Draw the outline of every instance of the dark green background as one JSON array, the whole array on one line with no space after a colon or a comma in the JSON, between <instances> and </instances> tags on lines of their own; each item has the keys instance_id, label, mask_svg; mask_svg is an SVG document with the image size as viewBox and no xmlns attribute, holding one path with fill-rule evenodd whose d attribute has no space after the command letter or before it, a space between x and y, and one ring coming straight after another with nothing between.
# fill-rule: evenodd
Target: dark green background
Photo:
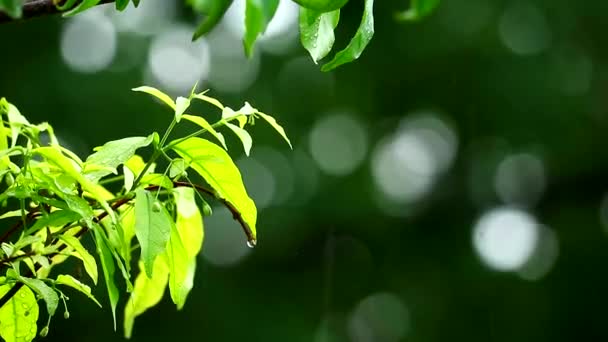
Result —
<instances>
[{"instance_id":1,"label":"dark green background","mask_svg":"<svg viewBox=\"0 0 608 342\"><path fill-rule=\"evenodd\" d=\"M608 240L600 222L600 203L608 187L607 111L608 3L600 0L574 1L531 1L544 15L552 37L547 48L535 55L516 55L501 42L498 27L502 13L516 2L506 1L446 1L430 19L414 24L396 23L392 12L406 7L407 1L376 1L376 36L359 61L340 68L331 75L336 83L329 93L299 78L278 83L278 72L292 58L306 55L302 47L283 57L263 55L260 76L244 93L214 95L237 108L245 99L275 115L285 127L295 147L308 150L307 136L317 119L338 107L356 111L370 137L368 151L407 114L420 109L437 108L452 122L459 139L456 160L448 172L443 175L415 215L404 218L389 217L375 204L369 151L363 164L350 175L339 177L320 174L318 191L303 205L286 204L261 210L258 227L261 243L247 258L232 267L218 267L200 259L194 288L183 311L177 313L169 298L136 320L133 341L199 340L204 341L314 341L322 319L331 317L331 341L349 341L345 323L359 301L372 293L388 291L398 296L409 312L409 329L403 341L600 341L608 339L606 264L608 260ZM143 83L141 68L85 74L74 72L62 61L59 44L64 19L53 17L0 26L0 96L5 96L33 122L49 121L60 135L75 142L73 148L84 155L104 141L165 130L171 114L146 96L129 91ZM491 271L479 260L470 241L475 220L486 210L500 204L489 181L470 177L475 166L474 148L490 139L502 139L513 152L542 151L548 186L531 213L557 233L560 253L551 271L538 281L527 281L514 274ZM122 341L121 330L114 334L108 304L101 310L73 293L70 319L54 318L48 341ZM593 65L589 89L574 95L563 94L559 87L576 66L555 61L557 53L572 46L586 53ZM337 46L344 46L358 23L362 2L353 0L344 11ZM257 142L291 153L269 129L254 127L254 157ZM489 194L480 202L471 198L470 181ZM193 22L188 9L180 8L180 21ZM471 33L462 32L477 20L482 23ZM241 154L235 141L230 140L235 157ZM105 301L102 285L94 292Z\"/></svg>"}]
</instances>

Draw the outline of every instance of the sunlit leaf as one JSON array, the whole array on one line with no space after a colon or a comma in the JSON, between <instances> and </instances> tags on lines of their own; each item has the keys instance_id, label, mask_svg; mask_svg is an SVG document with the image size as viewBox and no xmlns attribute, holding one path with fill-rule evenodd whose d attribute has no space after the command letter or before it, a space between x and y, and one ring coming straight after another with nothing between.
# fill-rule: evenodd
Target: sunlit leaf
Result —
<instances>
[{"instance_id":1,"label":"sunlit leaf","mask_svg":"<svg viewBox=\"0 0 608 342\"><path fill-rule=\"evenodd\" d=\"M91 278L95 284L97 284L98 278L98 272L97 265L95 259L84 247L81 243L79 239L73 236L63 234L59 235L59 239L66 243L70 248L74 249L77 257L82 260L84 266L87 273Z\"/></svg>"},{"instance_id":2,"label":"sunlit leaf","mask_svg":"<svg viewBox=\"0 0 608 342\"><path fill-rule=\"evenodd\" d=\"M37 327L36 323L39 315L39 310L35 295L29 287L23 286L9 301L0 308L0 336L7 342L27 342L31 341L35 338L37 331ZM5 284L0 287L0 296L4 296L14 285Z\"/></svg>"},{"instance_id":3,"label":"sunlit leaf","mask_svg":"<svg viewBox=\"0 0 608 342\"><path fill-rule=\"evenodd\" d=\"M55 291L45 283L41 280L24 277L20 277L19 280L21 281L31 289L39 296L45 301L46 305L47 313L52 317L55 313L59 303L59 297Z\"/></svg>"},{"instance_id":4,"label":"sunlit leaf","mask_svg":"<svg viewBox=\"0 0 608 342\"><path fill-rule=\"evenodd\" d=\"M143 176L140 182L141 185L155 185L159 186L163 188L169 189L173 188L173 183L170 178L163 174L155 173L150 173L152 174L147 174Z\"/></svg>"},{"instance_id":5,"label":"sunlit leaf","mask_svg":"<svg viewBox=\"0 0 608 342\"><path fill-rule=\"evenodd\" d=\"M84 294L94 302L100 307L103 307L91 293L90 287L76 279L70 275L63 274L58 276L55 282L55 284L68 286Z\"/></svg>"},{"instance_id":6,"label":"sunlit leaf","mask_svg":"<svg viewBox=\"0 0 608 342\"><path fill-rule=\"evenodd\" d=\"M160 100L166 104L174 110L176 106L172 99L166 94L155 88L147 86L142 86L133 89L131 90L135 91L147 93L155 97Z\"/></svg>"},{"instance_id":7,"label":"sunlit leaf","mask_svg":"<svg viewBox=\"0 0 608 342\"><path fill-rule=\"evenodd\" d=\"M185 303L187 296L193 285L193 279L195 264L195 260L191 260L184 246L175 224L172 221L170 239L167 248L166 254L169 267L169 286L171 299L176 305L178 309L181 309Z\"/></svg>"},{"instance_id":8,"label":"sunlit leaf","mask_svg":"<svg viewBox=\"0 0 608 342\"><path fill-rule=\"evenodd\" d=\"M365 0L365 4L364 8L363 17L359 27L355 35L346 48L336 54L332 60L326 64L322 66L321 71L329 71L336 68L341 65L351 62L359 58L371 40L374 34L374 23L373 12L374 0Z\"/></svg>"},{"instance_id":9,"label":"sunlit leaf","mask_svg":"<svg viewBox=\"0 0 608 342\"><path fill-rule=\"evenodd\" d=\"M278 6L279 0L246 0L245 21L245 31L243 41L246 55L251 56L253 52L253 48L258 36L264 33L268 24L272 19Z\"/></svg>"},{"instance_id":10,"label":"sunlit leaf","mask_svg":"<svg viewBox=\"0 0 608 342\"><path fill-rule=\"evenodd\" d=\"M225 109L224 108L220 101L212 97L207 96L202 93L194 95L194 98L204 101L211 104L215 106L221 110Z\"/></svg>"},{"instance_id":11,"label":"sunlit leaf","mask_svg":"<svg viewBox=\"0 0 608 342\"><path fill-rule=\"evenodd\" d=\"M176 207L176 224L177 230L183 242L185 248L190 258L195 258L201 250L203 244L204 234L203 219L196 202L195 192L194 189L185 187L178 187L172 191L174 196Z\"/></svg>"},{"instance_id":12,"label":"sunlit leaf","mask_svg":"<svg viewBox=\"0 0 608 342\"><path fill-rule=\"evenodd\" d=\"M154 262L157 256L164 253L170 237L170 233L172 222L164 206L157 202L151 193L142 189L136 190L135 207L135 232L141 248L141 258L144 263L146 274L149 278L152 274Z\"/></svg>"},{"instance_id":13,"label":"sunlit leaf","mask_svg":"<svg viewBox=\"0 0 608 342\"><path fill-rule=\"evenodd\" d=\"M185 111L190 105L190 100L186 98L182 97L178 97L176 100L175 115L176 122L180 122L182 116Z\"/></svg>"},{"instance_id":14,"label":"sunlit leaf","mask_svg":"<svg viewBox=\"0 0 608 342\"><path fill-rule=\"evenodd\" d=\"M249 133L245 130L237 126L230 123L226 123L225 125L234 132L241 141L243 145L245 152L246 155L249 156L252 145L252 139Z\"/></svg>"},{"instance_id":15,"label":"sunlit leaf","mask_svg":"<svg viewBox=\"0 0 608 342\"><path fill-rule=\"evenodd\" d=\"M17 139L21 130L24 125L29 125L28 121L19 111L14 105L8 103L7 109L7 114L11 131L11 147L16 146Z\"/></svg>"},{"instance_id":16,"label":"sunlit leaf","mask_svg":"<svg viewBox=\"0 0 608 342\"><path fill-rule=\"evenodd\" d=\"M291 143L285 132L284 128L280 125L279 125L274 117L271 116L267 114L260 112L256 112L259 116L270 124L283 138L288 144L291 148L293 148Z\"/></svg>"},{"instance_id":17,"label":"sunlit leaf","mask_svg":"<svg viewBox=\"0 0 608 342\"><path fill-rule=\"evenodd\" d=\"M329 53L333 46L335 39L334 30L338 24L340 16L340 10L324 13L302 7L300 9L299 23L301 42L304 47L310 54L315 64Z\"/></svg>"},{"instance_id":18,"label":"sunlit leaf","mask_svg":"<svg viewBox=\"0 0 608 342\"><path fill-rule=\"evenodd\" d=\"M184 113L183 118L196 124L202 128L206 130L216 138L221 144L224 148L225 149L227 149L226 145L225 140L222 134L218 132L203 118L199 116L196 116L185 114Z\"/></svg>"},{"instance_id":19,"label":"sunlit leaf","mask_svg":"<svg viewBox=\"0 0 608 342\"><path fill-rule=\"evenodd\" d=\"M188 2L195 12L205 14L205 16L193 34L193 40L195 40L209 32L218 24L234 0L189 0Z\"/></svg>"},{"instance_id":20,"label":"sunlit leaf","mask_svg":"<svg viewBox=\"0 0 608 342\"><path fill-rule=\"evenodd\" d=\"M153 135L146 137L132 137L111 141L106 143L102 146L97 148L95 153L91 154L86 160L84 167L85 176L92 181L96 181L101 178L114 172L115 173L118 166L126 162L135 155L136 150L149 145L152 141ZM92 171L90 170L91 166L100 166L105 168Z\"/></svg>"},{"instance_id":21,"label":"sunlit leaf","mask_svg":"<svg viewBox=\"0 0 608 342\"><path fill-rule=\"evenodd\" d=\"M197 173L199 173L216 192L216 196L225 200L236 208L240 213L244 221L248 226L254 239L256 238L256 230L257 210L254 202L248 195L242 180L240 172L226 151L214 144L204 139L193 137L175 144L173 148Z\"/></svg>"},{"instance_id":22,"label":"sunlit leaf","mask_svg":"<svg viewBox=\"0 0 608 342\"><path fill-rule=\"evenodd\" d=\"M182 159L180 158L176 158L172 160L169 171L169 177L173 179L174 178L183 175L188 167L187 163Z\"/></svg>"},{"instance_id":23,"label":"sunlit leaf","mask_svg":"<svg viewBox=\"0 0 608 342\"><path fill-rule=\"evenodd\" d=\"M37 219L34 225L27 229L25 235L32 234L45 227L59 227L71 222L77 221L82 216L74 211L68 210L56 210L45 216L43 216Z\"/></svg>"},{"instance_id":24,"label":"sunlit leaf","mask_svg":"<svg viewBox=\"0 0 608 342\"><path fill-rule=\"evenodd\" d=\"M135 281L134 288L128 301L125 306L124 323L124 333L126 338L131 338L135 318L160 302L167 286L169 270L165 258L157 258L155 261L151 279L147 277L144 271L143 261L139 263L140 267L140 272Z\"/></svg>"},{"instance_id":25,"label":"sunlit leaf","mask_svg":"<svg viewBox=\"0 0 608 342\"><path fill-rule=\"evenodd\" d=\"M438 6L441 0L411 0L409 9L402 12L397 13L395 17L399 20L408 21L417 21L426 17L432 13Z\"/></svg>"},{"instance_id":26,"label":"sunlit leaf","mask_svg":"<svg viewBox=\"0 0 608 342\"><path fill-rule=\"evenodd\" d=\"M115 268L114 262L110 248L106 243L98 229L93 229L95 236L95 240L102 267L105 282L112 311L114 326L114 330L116 330L116 308L119 298L119 291L116 286L114 278Z\"/></svg>"}]
</instances>

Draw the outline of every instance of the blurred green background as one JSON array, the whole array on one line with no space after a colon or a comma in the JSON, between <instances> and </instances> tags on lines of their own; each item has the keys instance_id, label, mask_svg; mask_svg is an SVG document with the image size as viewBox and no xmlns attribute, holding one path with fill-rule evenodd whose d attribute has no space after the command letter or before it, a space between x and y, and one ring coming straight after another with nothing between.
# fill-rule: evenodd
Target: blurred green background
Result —
<instances>
[{"instance_id":1,"label":"blurred green background","mask_svg":"<svg viewBox=\"0 0 608 342\"><path fill-rule=\"evenodd\" d=\"M597 0L578 1L444 1L433 16L419 23L396 23L392 14L407 7L407 1L375 1L376 35L360 60L330 73L321 73L297 41L297 6L285 0L250 61L244 57L241 44L243 1L237 0L219 27L203 41L189 42L196 19L180 0L143 0L140 8L116 14L111 6L101 6L72 19L44 18L0 26L0 92L33 122L49 121L62 142L84 157L104 141L164 130L172 114L147 96L129 90L143 84L156 86L176 96L187 94L195 82L235 109L246 101L278 118L295 144L292 152L268 126L255 125L252 156L245 158L236 139L229 140L231 152L244 174L245 183L259 207L259 246L250 250L237 223L219 206L205 222L206 237L193 290L183 311L177 312L169 298L136 320L133 341L199 340L204 341L538 341L607 340L608 198L607 99L608 73L608 2ZM103 310L72 292L70 320L54 317L48 341L122 341L122 327L114 333L108 304ZM344 47L360 21L362 1L352 0L343 11L336 46ZM219 114L201 103L193 112L215 119ZM194 130L186 122L176 134ZM94 292L105 300L102 285Z\"/></svg>"}]
</instances>

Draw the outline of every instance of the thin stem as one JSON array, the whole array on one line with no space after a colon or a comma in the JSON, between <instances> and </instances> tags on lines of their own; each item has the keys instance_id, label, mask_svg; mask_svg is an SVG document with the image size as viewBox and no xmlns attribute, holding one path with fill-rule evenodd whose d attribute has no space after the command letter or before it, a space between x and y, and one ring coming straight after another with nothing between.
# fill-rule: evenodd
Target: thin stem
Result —
<instances>
[{"instance_id":1,"label":"thin stem","mask_svg":"<svg viewBox=\"0 0 608 342\"><path fill-rule=\"evenodd\" d=\"M98 184L103 185L112 183L120 181L124 179L124 175L119 175L117 176L116 176L100 180Z\"/></svg>"}]
</instances>

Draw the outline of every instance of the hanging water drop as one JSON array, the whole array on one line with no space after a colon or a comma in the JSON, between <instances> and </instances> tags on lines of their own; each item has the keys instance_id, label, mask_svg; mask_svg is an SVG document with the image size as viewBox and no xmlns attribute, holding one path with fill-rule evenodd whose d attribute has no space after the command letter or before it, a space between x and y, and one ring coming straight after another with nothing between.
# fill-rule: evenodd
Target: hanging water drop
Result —
<instances>
[{"instance_id":1,"label":"hanging water drop","mask_svg":"<svg viewBox=\"0 0 608 342\"><path fill-rule=\"evenodd\" d=\"M254 248L256 246L257 242L258 241L254 239L252 240L248 240L247 242L247 246L250 248Z\"/></svg>"}]
</instances>

